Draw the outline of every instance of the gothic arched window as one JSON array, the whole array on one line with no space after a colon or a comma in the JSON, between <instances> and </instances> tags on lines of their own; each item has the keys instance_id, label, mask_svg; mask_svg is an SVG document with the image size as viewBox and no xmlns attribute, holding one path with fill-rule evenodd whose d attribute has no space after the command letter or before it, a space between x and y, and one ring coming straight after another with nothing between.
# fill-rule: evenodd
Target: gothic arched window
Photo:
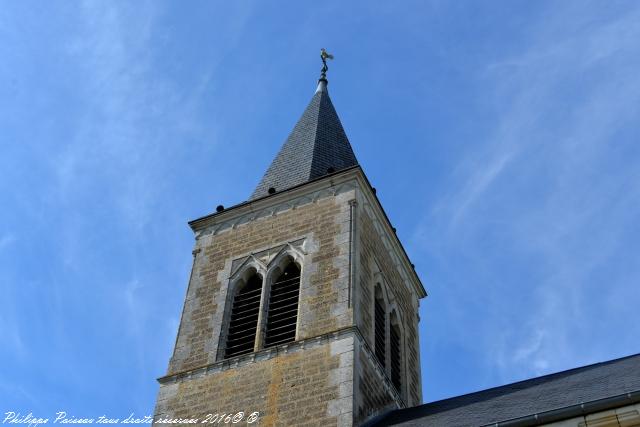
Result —
<instances>
[{"instance_id":1,"label":"gothic arched window","mask_svg":"<svg viewBox=\"0 0 640 427\"><path fill-rule=\"evenodd\" d=\"M254 351L258 318L260 309L260 303L262 288L262 278L255 271L238 290L233 299L224 356L226 358L253 352Z\"/></svg>"},{"instance_id":2,"label":"gothic arched window","mask_svg":"<svg viewBox=\"0 0 640 427\"><path fill-rule=\"evenodd\" d=\"M375 337L374 344L374 352L378 360L383 367L385 367L386 355L386 308L380 287L376 286L375 292L374 313L374 333Z\"/></svg>"},{"instance_id":3,"label":"gothic arched window","mask_svg":"<svg viewBox=\"0 0 640 427\"><path fill-rule=\"evenodd\" d=\"M401 392L401 340L400 329L396 313L394 312L391 317L390 332L390 338L389 342L390 346L390 358L391 380L400 394Z\"/></svg>"},{"instance_id":4,"label":"gothic arched window","mask_svg":"<svg viewBox=\"0 0 640 427\"><path fill-rule=\"evenodd\" d=\"M291 259L284 269L274 275L275 280L271 286L268 308L265 337L265 347L270 347L276 345L294 341L295 340L298 309L300 282L300 267Z\"/></svg>"}]
</instances>

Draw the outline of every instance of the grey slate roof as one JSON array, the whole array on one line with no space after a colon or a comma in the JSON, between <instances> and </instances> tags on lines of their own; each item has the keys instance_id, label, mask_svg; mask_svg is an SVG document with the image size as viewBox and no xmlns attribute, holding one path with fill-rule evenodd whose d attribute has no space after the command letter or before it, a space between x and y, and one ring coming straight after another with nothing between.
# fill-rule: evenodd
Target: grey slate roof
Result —
<instances>
[{"instance_id":1,"label":"grey slate roof","mask_svg":"<svg viewBox=\"0 0 640 427\"><path fill-rule=\"evenodd\" d=\"M273 187L277 192L299 185L327 174L328 169L333 167L334 171L357 165L358 163L328 93L326 80L320 79L317 90L309 104L251 196L250 200L256 199L268 195L268 188Z\"/></svg>"},{"instance_id":2,"label":"grey slate roof","mask_svg":"<svg viewBox=\"0 0 640 427\"><path fill-rule=\"evenodd\" d=\"M543 421L546 413L563 408L567 414L573 405L577 405L574 412L579 416L580 404L589 402L605 400L611 402L613 396L627 395L620 398L627 404L638 401L639 394L634 392L640 391L640 354L556 373L431 403L411 408L395 410L369 425L380 426L427 426L431 427L446 426L483 426L513 420L499 425L537 425ZM523 418L535 414L539 415L537 420L533 417ZM562 419L560 410L554 412L558 415ZM600 411L606 406L600 405Z\"/></svg>"}]
</instances>

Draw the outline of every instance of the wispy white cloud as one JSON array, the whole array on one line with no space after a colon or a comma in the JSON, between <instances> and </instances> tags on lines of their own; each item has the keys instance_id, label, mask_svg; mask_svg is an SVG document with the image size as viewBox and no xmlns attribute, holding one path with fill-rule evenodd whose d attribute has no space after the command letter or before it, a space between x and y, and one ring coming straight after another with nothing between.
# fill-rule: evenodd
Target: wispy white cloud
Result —
<instances>
[{"instance_id":1,"label":"wispy white cloud","mask_svg":"<svg viewBox=\"0 0 640 427\"><path fill-rule=\"evenodd\" d=\"M639 68L637 40L640 35L640 8L602 26L593 25L586 31L551 49L549 58L528 71L538 70L540 65L555 68L546 85L548 101L566 102L554 92L580 78L582 73L595 75L592 81L578 86L578 93L565 95L576 97L565 122L557 125L560 135L547 148L540 166L548 166L556 177L546 191L546 202L537 206L539 210L525 213L513 236L521 239L522 245L541 254L549 265L547 279L541 282L529 316L530 324L524 331L525 340L503 350L515 354L513 362L521 365L556 369L570 367L578 360L583 363L604 358L607 350L587 345L594 311L599 307L593 300L604 285L589 279L597 268L616 268L610 259L620 248L620 238L633 224L639 212L640 188L630 188L626 183L638 178L628 159L604 160L615 156L616 145L630 144L616 135L637 117L640 94L640 76L630 70ZM640 276L606 284L615 288L629 288ZM537 339L537 348L522 360L518 357L531 348L528 336ZM602 311L602 323L607 323L615 315L615 311ZM525 134L518 140L542 146L538 141L528 141Z\"/></svg>"},{"instance_id":2,"label":"wispy white cloud","mask_svg":"<svg viewBox=\"0 0 640 427\"><path fill-rule=\"evenodd\" d=\"M156 309L168 299L162 296L177 289L174 277L182 278L183 264L169 260L176 252L176 234L165 229L168 219L184 213L178 201L189 184L183 174L207 160L201 153L207 153L214 160L219 138L217 121L211 118L211 97L219 84L216 79L220 64L244 31L252 7L244 5L217 16L215 7L202 9L212 14L210 25L225 33L206 41L217 57L204 57L192 71L193 58L180 56L182 44L199 42L186 34L177 44L166 25L192 27L182 21L192 19L190 12L174 19L170 5L147 1L132 4L85 1L78 7L42 10L42 14L51 13L51 19L30 16L24 27L13 24L22 20L3 12L0 27L8 22L23 46L5 49L21 60L25 51L30 58L0 68L7 71L9 92L26 93L39 112L31 114L9 121L24 144L16 144L3 162L12 167L1 181L13 210L5 210L3 219L25 228L0 235L1 262L18 239L27 246L15 261L3 273L0 284L16 291L6 297L15 305L41 306L26 316L8 308L0 314L0 338L10 351L2 359L19 366L16 356L40 357L35 363L59 365L46 380L64 382L70 389L81 389L90 353L118 335L119 345L132 349L132 362L150 374L132 378L131 398L142 407L149 406L148 382L166 362L164 327L154 328L154 321L175 329L175 319L169 320ZM106 363L120 364L121 352L105 355ZM25 385L25 390L35 396L42 396L43 392ZM16 85L11 74L20 74L20 85ZM81 345L85 353L74 351ZM208 54L204 48L197 55ZM155 351L145 351L152 345Z\"/></svg>"},{"instance_id":3,"label":"wispy white cloud","mask_svg":"<svg viewBox=\"0 0 640 427\"><path fill-rule=\"evenodd\" d=\"M21 332L21 327L17 320L18 318L12 309L10 313L8 310L4 310L0 315L0 341L4 349L11 349L11 352L16 355L23 355L25 347Z\"/></svg>"},{"instance_id":4,"label":"wispy white cloud","mask_svg":"<svg viewBox=\"0 0 640 427\"><path fill-rule=\"evenodd\" d=\"M114 186L118 189L104 196L115 199L118 212L132 224L144 224L148 219L149 209L159 190L153 183L161 166L144 162L145 157L160 160L157 153L160 148L170 149L169 142L158 137L158 133L150 126L155 122L171 125L165 118L176 116L175 100L181 96L178 88L169 89L164 81L154 73L152 59L154 50L151 37L159 11L152 2L140 3L134 9L113 3L84 2L81 19L84 29L67 45L67 54L76 64L84 77L77 86L87 102L84 115L78 123L75 138L66 145L56 160L61 198L77 192L79 188L86 191L83 185ZM85 176L97 182L84 183Z\"/></svg>"},{"instance_id":5,"label":"wispy white cloud","mask_svg":"<svg viewBox=\"0 0 640 427\"><path fill-rule=\"evenodd\" d=\"M0 237L0 251L8 247L16 241L16 239L14 235L10 233L6 233Z\"/></svg>"},{"instance_id":6,"label":"wispy white cloud","mask_svg":"<svg viewBox=\"0 0 640 427\"><path fill-rule=\"evenodd\" d=\"M122 292L122 303L124 307L126 315L125 322L125 331L134 338L134 344L136 351L136 359L138 366L143 366L145 362L144 338L143 334L146 326L145 322L149 314L147 301L139 296L140 291L144 286L136 279L131 279L125 286Z\"/></svg>"},{"instance_id":7,"label":"wispy white cloud","mask_svg":"<svg viewBox=\"0 0 640 427\"><path fill-rule=\"evenodd\" d=\"M470 145L469 157L450 175L449 189L418 232L425 245L436 245L423 239L448 241L437 249L460 253L470 260L463 273L453 266L450 293L470 293L470 276L484 277L484 294L473 293L492 313L481 331L488 363L499 366L503 380L534 375L607 358L614 338L606 335L604 325L621 326L614 303L604 304L601 294L627 296L640 278L639 273L615 260L634 242L625 242L625 234L634 229L640 209L640 187L629 184L640 178L636 165L640 159L633 140L623 135L631 129L637 134L640 92L640 25L640 6L605 20L586 15L573 22L565 22L571 11L565 10L529 28L530 43L520 53L487 66L483 81L494 94L487 97L497 106L499 117L489 137ZM623 268L633 274L604 281L605 271ZM603 340L602 345L589 345L594 333ZM510 270L510 262L518 264L520 277ZM632 332L620 329L621 341ZM438 236L426 229L430 227L440 229ZM445 255L439 254L440 262L446 264ZM626 254L635 262L638 256Z\"/></svg>"},{"instance_id":8,"label":"wispy white cloud","mask_svg":"<svg viewBox=\"0 0 640 427\"><path fill-rule=\"evenodd\" d=\"M450 226L455 227L473 203L486 192L507 166L513 157L513 153L503 152L491 157L484 162L474 161L475 165L475 173L470 177L456 196L455 205L452 210ZM453 206L447 206L449 210Z\"/></svg>"}]
</instances>

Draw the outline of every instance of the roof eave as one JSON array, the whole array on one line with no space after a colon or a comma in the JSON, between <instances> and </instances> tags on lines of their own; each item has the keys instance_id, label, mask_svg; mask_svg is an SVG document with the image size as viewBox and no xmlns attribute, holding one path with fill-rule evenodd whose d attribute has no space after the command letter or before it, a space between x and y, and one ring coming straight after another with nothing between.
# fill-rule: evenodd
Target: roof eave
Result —
<instances>
[{"instance_id":1,"label":"roof eave","mask_svg":"<svg viewBox=\"0 0 640 427\"><path fill-rule=\"evenodd\" d=\"M269 200L268 204L276 203L286 195L293 193L306 186L315 184L329 178L338 178L359 167L358 165L343 169L303 183L294 186L283 190L254 199L248 200L224 209L224 211L212 213L188 222L188 224L194 232L198 231L205 227L214 220L221 219L226 219L227 216L235 215L239 209L246 209L253 212L255 206L263 207L264 202Z\"/></svg>"},{"instance_id":2,"label":"roof eave","mask_svg":"<svg viewBox=\"0 0 640 427\"><path fill-rule=\"evenodd\" d=\"M232 217L267 207L285 200L292 194L314 186L321 188L325 180L329 187L334 185L334 181L342 181L348 179L351 174L362 183L361 187L367 191L371 199L375 201L375 206L382 216L384 225L388 235L393 236L392 241L400 253L403 265L411 279L414 287L420 299L426 297L428 294L398 236L394 231L390 221L383 207L365 173L359 165L355 165L275 193L237 204L220 212L213 213L188 222L193 232L197 232L219 221L223 221Z\"/></svg>"}]
</instances>

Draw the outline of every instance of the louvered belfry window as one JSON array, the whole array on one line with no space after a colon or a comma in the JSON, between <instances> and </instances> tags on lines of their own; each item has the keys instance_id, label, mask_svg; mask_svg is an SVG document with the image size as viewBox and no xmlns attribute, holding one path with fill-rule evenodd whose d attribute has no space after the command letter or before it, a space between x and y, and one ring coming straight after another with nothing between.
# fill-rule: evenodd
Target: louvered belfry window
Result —
<instances>
[{"instance_id":1,"label":"louvered belfry window","mask_svg":"<svg viewBox=\"0 0 640 427\"><path fill-rule=\"evenodd\" d=\"M400 346L400 335L398 327L395 325L391 325L390 332L390 354L391 380L395 387L400 393L401 387L401 369Z\"/></svg>"},{"instance_id":2,"label":"louvered belfry window","mask_svg":"<svg viewBox=\"0 0 640 427\"><path fill-rule=\"evenodd\" d=\"M295 340L298 309L300 282L300 269L294 262L290 262L281 274L277 277L271 287L268 310L265 339L265 347L291 342Z\"/></svg>"},{"instance_id":3,"label":"louvered belfry window","mask_svg":"<svg viewBox=\"0 0 640 427\"><path fill-rule=\"evenodd\" d=\"M225 358L231 357L253 352L254 350L262 287L262 278L257 274L253 274L235 296L233 302L225 351Z\"/></svg>"},{"instance_id":4,"label":"louvered belfry window","mask_svg":"<svg viewBox=\"0 0 640 427\"><path fill-rule=\"evenodd\" d=\"M385 312L384 303L381 298L375 298L375 317L374 321L375 337L375 354L377 358L383 367L385 366L385 355L386 351L385 346L385 330L386 316Z\"/></svg>"}]
</instances>

